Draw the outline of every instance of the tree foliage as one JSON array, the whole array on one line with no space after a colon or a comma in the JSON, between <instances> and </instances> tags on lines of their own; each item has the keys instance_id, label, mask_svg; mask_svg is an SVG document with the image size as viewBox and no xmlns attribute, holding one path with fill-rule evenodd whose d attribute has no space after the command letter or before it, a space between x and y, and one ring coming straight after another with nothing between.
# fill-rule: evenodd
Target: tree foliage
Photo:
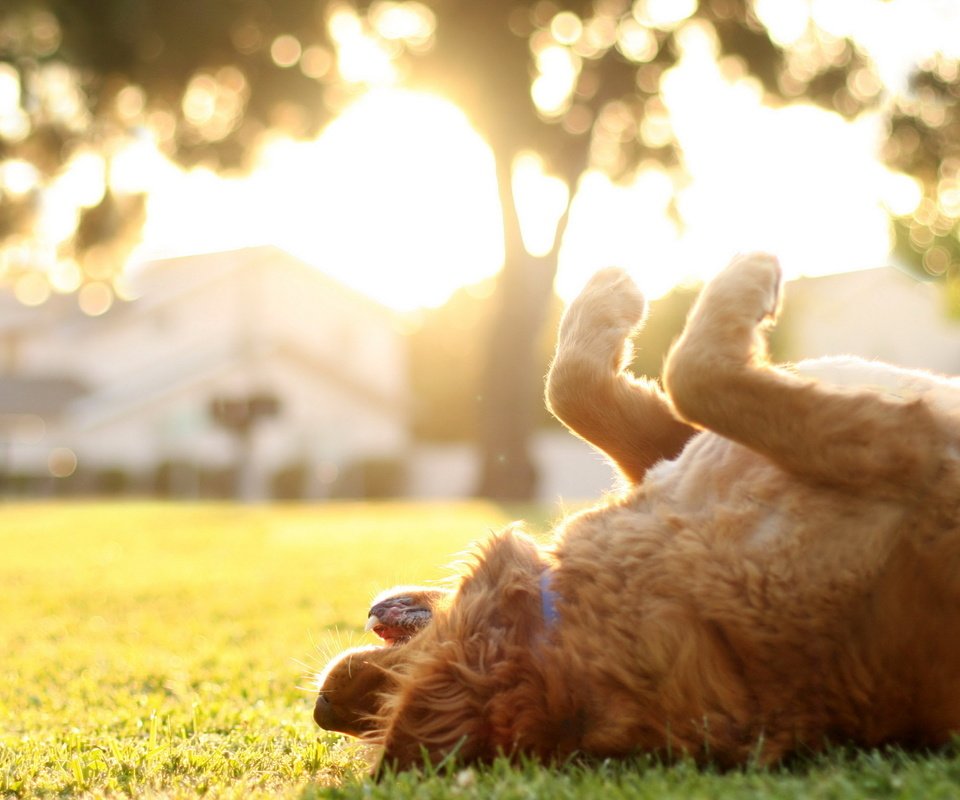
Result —
<instances>
[{"instance_id":1,"label":"tree foliage","mask_svg":"<svg viewBox=\"0 0 960 800\"><path fill-rule=\"evenodd\" d=\"M909 92L887 92L867 49L857 40L818 29L814 18L788 42L770 34L752 0L542 0L526 3L509 0L327 0L7 0L0 10L0 278L23 289L21 295L36 302L51 279L67 290L92 282L109 285L118 277L142 222L146 187L124 178L122 153L145 137L178 162L229 170L247 167L266 130L311 137L375 77L358 63L379 65L378 78L442 93L462 107L495 152L504 214L505 266L495 297L498 310L486 351L483 494L529 495L533 481L524 445L540 398L534 344L547 314L558 250L537 258L525 252L510 191L510 170L517 154L532 149L572 186L588 167L626 178L646 160L673 168L677 188L683 182L683 155L673 134L661 93L662 76L678 62L683 32L694 24L714 39L722 70L729 80L753 82L771 106L813 101L850 119L867 110L883 110L889 128L883 158L918 182L924 199L897 223L900 249L918 268L935 275L960 275L957 235L960 212L960 126L957 63L938 55L917 66ZM100 176L64 200L69 176L84 168Z\"/></svg>"}]
</instances>

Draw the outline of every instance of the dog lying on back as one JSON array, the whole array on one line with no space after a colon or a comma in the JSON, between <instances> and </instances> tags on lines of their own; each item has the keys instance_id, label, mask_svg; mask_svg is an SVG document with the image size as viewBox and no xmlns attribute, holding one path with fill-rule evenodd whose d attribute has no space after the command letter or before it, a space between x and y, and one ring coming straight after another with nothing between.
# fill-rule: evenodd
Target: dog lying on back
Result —
<instances>
[{"instance_id":1,"label":"dog lying on back","mask_svg":"<svg viewBox=\"0 0 960 800\"><path fill-rule=\"evenodd\" d=\"M402 769L453 755L465 762L488 761L500 754L554 760L578 753L610 758L643 752L734 766L750 759L767 764L794 752L819 750L829 743L939 746L960 730L960 456L960 382L846 358L814 361L787 370L768 364L762 332L779 307L780 271L773 257L753 255L737 259L704 290L665 366L665 395L656 384L628 375L629 337L644 319L644 299L622 272L599 272L565 313L546 392L550 408L569 428L608 455L631 485L628 490L562 522L550 544L540 547L514 526L480 545L471 569L451 594L414 588L386 594L371 609L371 626L387 633L387 646L348 650L320 675L315 717L319 725L382 742L385 762Z\"/></svg>"}]
</instances>

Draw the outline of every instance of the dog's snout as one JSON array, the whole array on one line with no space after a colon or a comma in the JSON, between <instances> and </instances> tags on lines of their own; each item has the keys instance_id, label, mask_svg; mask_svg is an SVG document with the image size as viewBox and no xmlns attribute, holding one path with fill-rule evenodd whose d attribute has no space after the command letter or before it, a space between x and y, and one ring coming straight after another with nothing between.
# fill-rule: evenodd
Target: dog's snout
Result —
<instances>
[{"instance_id":1,"label":"dog's snout","mask_svg":"<svg viewBox=\"0 0 960 800\"><path fill-rule=\"evenodd\" d=\"M313 717L317 725L326 730L331 730L337 716L329 700L321 693L317 698L314 710Z\"/></svg>"}]
</instances>

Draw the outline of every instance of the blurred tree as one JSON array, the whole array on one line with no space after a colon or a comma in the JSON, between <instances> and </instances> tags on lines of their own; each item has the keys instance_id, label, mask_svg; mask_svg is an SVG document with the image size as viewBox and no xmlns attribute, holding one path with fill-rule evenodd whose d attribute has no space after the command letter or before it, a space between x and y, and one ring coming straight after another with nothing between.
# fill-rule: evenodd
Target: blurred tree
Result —
<instances>
[{"instance_id":1,"label":"blurred tree","mask_svg":"<svg viewBox=\"0 0 960 800\"><path fill-rule=\"evenodd\" d=\"M412 392L415 402L413 417L414 434L417 439L431 441L476 441L478 437L478 399L481 394L481 366L491 324L489 296L492 286L482 284L457 290L443 306L422 311L415 330L408 337Z\"/></svg>"},{"instance_id":2,"label":"blurred tree","mask_svg":"<svg viewBox=\"0 0 960 800\"><path fill-rule=\"evenodd\" d=\"M700 286L683 285L674 289L662 297L651 301L648 316L641 334L634 340L634 357L630 366L635 374L659 379L662 370L663 362L673 343L681 334L689 312L700 291Z\"/></svg>"},{"instance_id":3,"label":"blurred tree","mask_svg":"<svg viewBox=\"0 0 960 800\"><path fill-rule=\"evenodd\" d=\"M533 354L549 301L563 219L551 253L533 257L524 248L511 192L511 168L518 155L532 149L573 188L588 166L624 178L645 159L676 166L676 187L683 183L682 161L660 93L661 78L680 56L679 37L693 23L714 38L725 75L757 82L771 105L811 100L848 117L883 105L890 123L885 158L919 182L924 200L898 224L902 244L928 273L956 276L960 270L955 234L960 213L957 63L940 57L919 65L909 93L887 96L870 59L857 42L819 30L810 14L789 42L771 35L762 21L763 0L409 0L328 0L4 0L0 20L0 273L27 302L40 302L51 288L111 287L136 237L146 187L121 171L124 153L147 135L174 159L226 169L244 166L266 128L309 137L371 78L370 66L400 83L440 91L464 109L495 152L503 209L506 260L496 293L497 318L491 327L482 392L483 494L504 498L528 497L536 483L526 445L539 401L540 381Z\"/></svg>"},{"instance_id":4,"label":"blurred tree","mask_svg":"<svg viewBox=\"0 0 960 800\"><path fill-rule=\"evenodd\" d=\"M415 405L413 423L416 439L438 442L476 441L479 436L483 406L485 352L498 309L489 303L494 281L485 281L479 284L459 289L442 307L423 310L409 339L411 382ZM552 293L547 312L547 321L534 348L534 375L545 375L555 346L555 336L562 310L562 303L556 294ZM534 426L556 424L539 398L532 406Z\"/></svg>"}]
</instances>

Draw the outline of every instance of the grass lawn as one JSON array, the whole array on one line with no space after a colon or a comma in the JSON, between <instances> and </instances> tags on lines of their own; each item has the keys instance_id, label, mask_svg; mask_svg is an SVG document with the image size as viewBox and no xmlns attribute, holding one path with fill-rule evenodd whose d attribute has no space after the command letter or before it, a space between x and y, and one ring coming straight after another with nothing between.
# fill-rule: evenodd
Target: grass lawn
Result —
<instances>
[{"instance_id":1,"label":"grass lawn","mask_svg":"<svg viewBox=\"0 0 960 800\"><path fill-rule=\"evenodd\" d=\"M446 564L473 539L511 519L509 513L495 505L478 503L450 505L389 504L243 507L226 505L74 504L0 506L0 797L89 797L518 798L842 798L851 797L960 798L960 754L920 757L895 753L833 754L789 769L718 774L683 764L670 768L642 761L547 769L498 765L486 770L451 770L428 776L403 775L375 785L364 778L369 753L347 738L318 731L311 720L310 674L342 647L370 639L361 632L368 599L386 585L443 578Z\"/></svg>"}]
</instances>

